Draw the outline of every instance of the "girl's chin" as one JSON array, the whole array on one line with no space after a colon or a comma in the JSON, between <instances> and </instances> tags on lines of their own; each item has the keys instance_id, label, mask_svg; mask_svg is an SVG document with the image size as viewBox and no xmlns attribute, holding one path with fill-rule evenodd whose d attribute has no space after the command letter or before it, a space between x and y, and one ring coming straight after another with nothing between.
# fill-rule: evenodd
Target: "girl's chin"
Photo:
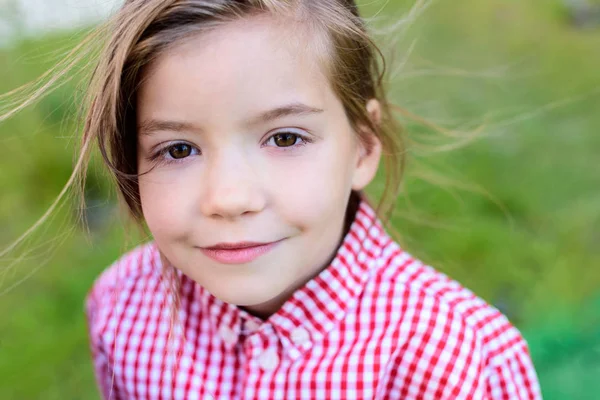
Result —
<instances>
[{"instance_id":1,"label":"girl's chin","mask_svg":"<svg viewBox=\"0 0 600 400\"><path fill-rule=\"evenodd\" d=\"M220 300L227 303L232 304L245 309L254 314L259 313L271 313L276 311L285 301L285 296L280 292L273 291L272 286L269 291L255 285L250 289L249 285L243 288L228 287L228 289L218 288L211 290L211 288L206 288L211 294Z\"/></svg>"}]
</instances>

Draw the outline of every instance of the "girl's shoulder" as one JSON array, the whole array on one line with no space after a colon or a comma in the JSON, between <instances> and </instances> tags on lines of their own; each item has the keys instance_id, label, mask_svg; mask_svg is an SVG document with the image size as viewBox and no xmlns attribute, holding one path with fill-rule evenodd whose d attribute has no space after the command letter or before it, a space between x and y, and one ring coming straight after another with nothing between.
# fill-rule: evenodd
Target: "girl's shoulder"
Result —
<instances>
[{"instance_id":1,"label":"girl's shoulder","mask_svg":"<svg viewBox=\"0 0 600 400\"><path fill-rule=\"evenodd\" d=\"M486 363L490 366L500 363L516 354L528 353L528 346L517 328L496 308L445 274L413 257L401 249L397 243L391 241L383 250L379 267L372 282L386 282L390 286L394 303L405 311L403 315L411 315L411 322L407 323L406 319L400 318L398 323L418 330L424 326L438 326L441 321L453 321L453 325L449 324L443 328L461 335L468 331L480 345Z\"/></svg>"},{"instance_id":2,"label":"girl's shoulder","mask_svg":"<svg viewBox=\"0 0 600 400\"><path fill-rule=\"evenodd\" d=\"M89 322L101 325L100 321L108 319L115 310L120 309L127 305L135 304L143 293L148 293L150 288L155 292L160 291L165 286L161 284L162 278L162 265L159 252L154 242L150 242L139 246L128 252L122 256L100 274L88 292L85 303Z\"/></svg>"},{"instance_id":3,"label":"girl's shoulder","mask_svg":"<svg viewBox=\"0 0 600 400\"><path fill-rule=\"evenodd\" d=\"M95 281L87 296L101 296L108 292L113 292L116 290L126 288L142 279L153 277L161 272L161 265L160 254L154 242L151 242L141 245L124 254L111 265L103 271Z\"/></svg>"},{"instance_id":4,"label":"girl's shoulder","mask_svg":"<svg viewBox=\"0 0 600 400\"><path fill-rule=\"evenodd\" d=\"M386 338L385 344L397 374L395 382L401 394L404 389L407 393L412 382L414 390L435 391L434 398L509 398L536 399L541 398L538 381L527 344L520 333L500 311L448 276L413 257L401 249L399 245L390 240L382 248L376 264L371 273L357 309L370 311L362 318L381 331Z\"/></svg>"}]
</instances>

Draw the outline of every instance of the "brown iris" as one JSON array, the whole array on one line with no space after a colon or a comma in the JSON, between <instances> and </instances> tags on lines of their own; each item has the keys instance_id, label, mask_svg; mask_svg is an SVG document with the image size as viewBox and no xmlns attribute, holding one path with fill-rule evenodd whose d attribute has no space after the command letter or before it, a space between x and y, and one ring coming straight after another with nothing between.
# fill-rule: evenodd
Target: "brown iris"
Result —
<instances>
[{"instance_id":1,"label":"brown iris","mask_svg":"<svg viewBox=\"0 0 600 400\"><path fill-rule=\"evenodd\" d=\"M281 134L276 134L274 137L275 144L279 147L288 147L292 146L296 143L297 137L297 135L289 133L279 133Z\"/></svg>"},{"instance_id":2,"label":"brown iris","mask_svg":"<svg viewBox=\"0 0 600 400\"><path fill-rule=\"evenodd\" d=\"M176 144L170 147L168 152L171 157L175 159L181 159L187 157L191 154L192 150L191 146L187 144L183 143L179 143L181 144Z\"/></svg>"}]
</instances>

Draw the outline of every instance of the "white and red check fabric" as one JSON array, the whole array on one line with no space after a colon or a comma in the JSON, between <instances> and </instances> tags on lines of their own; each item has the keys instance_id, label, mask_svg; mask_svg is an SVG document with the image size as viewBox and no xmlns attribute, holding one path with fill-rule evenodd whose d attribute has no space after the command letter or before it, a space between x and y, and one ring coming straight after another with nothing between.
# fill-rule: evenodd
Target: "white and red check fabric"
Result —
<instances>
[{"instance_id":1,"label":"white and red check fabric","mask_svg":"<svg viewBox=\"0 0 600 400\"><path fill-rule=\"evenodd\" d=\"M165 281L159 251L152 242L127 254L101 275L90 292L86 304L96 376L105 399L135 400L254 399L541 399L540 389L525 341L501 313L451 279L409 256L385 233L372 208L363 200L337 254L331 264L290 298L277 313L264 322L235 306L218 300L192 280L180 273L180 301L176 321L172 325L170 285Z\"/></svg>"}]
</instances>

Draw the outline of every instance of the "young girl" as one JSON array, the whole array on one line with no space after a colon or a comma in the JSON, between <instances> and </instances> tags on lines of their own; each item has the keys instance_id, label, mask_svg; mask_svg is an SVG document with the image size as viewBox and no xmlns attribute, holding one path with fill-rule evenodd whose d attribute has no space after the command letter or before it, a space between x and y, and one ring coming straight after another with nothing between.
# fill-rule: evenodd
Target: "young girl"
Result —
<instances>
[{"instance_id":1,"label":"young girl","mask_svg":"<svg viewBox=\"0 0 600 400\"><path fill-rule=\"evenodd\" d=\"M84 136L84 150L95 139L134 218L145 224L155 240L123 256L96 281L86 302L95 371L104 399L539 399L541 395L525 341L503 315L457 283L407 255L389 236L382 225L398 190L404 151L382 85L377 52L352 0L128 0L116 15L111 36L94 74ZM382 156L388 173L382 205L375 210L362 191L374 177Z\"/></svg>"}]
</instances>

